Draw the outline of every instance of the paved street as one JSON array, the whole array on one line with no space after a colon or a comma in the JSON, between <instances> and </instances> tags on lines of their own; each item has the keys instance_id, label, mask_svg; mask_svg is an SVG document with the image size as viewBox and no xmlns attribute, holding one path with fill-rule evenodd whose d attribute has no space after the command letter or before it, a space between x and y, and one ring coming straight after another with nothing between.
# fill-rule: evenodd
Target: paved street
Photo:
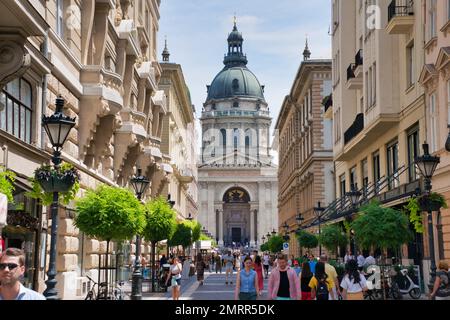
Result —
<instances>
[{"instance_id":1,"label":"paved street","mask_svg":"<svg viewBox=\"0 0 450 320\"><path fill-rule=\"evenodd\" d=\"M180 300L234 300L234 294L236 274L235 272L233 276L233 284L225 285L225 273L220 274L205 272L205 280L203 286L200 286L196 276L190 277L190 279L182 281ZM143 286L143 300L172 300L170 288L167 293L150 293L151 284L145 283ZM263 300L267 295L267 290L268 280L264 280ZM125 289L127 295L131 294L131 285L129 283Z\"/></svg>"}]
</instances>

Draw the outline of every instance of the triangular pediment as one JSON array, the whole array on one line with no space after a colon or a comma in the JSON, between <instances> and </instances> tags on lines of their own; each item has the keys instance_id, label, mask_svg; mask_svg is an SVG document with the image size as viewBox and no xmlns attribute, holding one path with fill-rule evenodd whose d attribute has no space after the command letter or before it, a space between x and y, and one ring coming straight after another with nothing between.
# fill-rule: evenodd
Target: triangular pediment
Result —
<instances>
[{"instance_id":1,"label":"triangular pediment","mask_svg":"<svg viewBox=\"0 0 450 320\"><path fill-rule=\"evenodd\" d=\"M439 76L438 75L438 72L435 67L434 64L425 64L423 68L420 76L419 81L422 85L426 83L435 77Z\"/></svg>"},{"instance_id":2,"label":"triangular pediment","mask_svg":"<svg viewBox=\"0 0 450 320\"><path fill-rule=\"evenodd\" d=\"M436 63L436 69L439 70L443 69L450 61L450 47L444 47L440 50Z\"/></svg>"}]
</instances>

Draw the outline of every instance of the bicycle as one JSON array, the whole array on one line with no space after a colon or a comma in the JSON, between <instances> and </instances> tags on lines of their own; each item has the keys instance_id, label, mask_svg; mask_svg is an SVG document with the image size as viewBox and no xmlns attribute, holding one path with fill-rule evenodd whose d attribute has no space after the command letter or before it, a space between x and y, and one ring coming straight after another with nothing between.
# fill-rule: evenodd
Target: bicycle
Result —
<instances>
[{"instance_id":1,"label":"bicycle","mask_svg":"<svg viewBox=\"0 0 450 320\"><path fill-rule=\"evenodd\" d=\"M123 289L124 281L119 281L117 282L116 282L114 287L112 288L112 292L111 299L114 300L126 300L127 295L126 295L124 290Z\"/></svg>"},{"instance_id":2,"label":"bicycle","mask_svg":"<svg viewBox=\"0 0 450 320\"><path fill-rule=\"evenodd\" d=\"M107 294L107 286L106 282L103 282L99 284L93 280L93 279L86 275L86 276L90 282L93 282L93 286L89 286L89 290L86 295L85 300L106 300L108 295ZM96 292L95 287L98 287L97 291Z\"/></svg>"}]
</instances>

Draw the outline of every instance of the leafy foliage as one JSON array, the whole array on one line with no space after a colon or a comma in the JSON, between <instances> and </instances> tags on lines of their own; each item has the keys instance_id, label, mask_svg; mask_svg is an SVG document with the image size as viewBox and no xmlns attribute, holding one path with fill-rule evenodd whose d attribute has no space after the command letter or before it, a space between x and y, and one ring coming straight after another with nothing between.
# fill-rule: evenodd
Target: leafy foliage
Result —
<instances>
[{"instance_id":1,"label":"leafy foliage","mask_svg":"<svg viewBox=\"0 0 450 320\"><path fill-rule=\"evenodd\" d=\"M260 246L260 250L264 252L269 251L270 251L269 249L268 242L265 243Z\"/></svg>"},{"instance_id":2,"label":"leafy foliage","mask_svg":"<svg viewBox=\"0 0 450 320\"><path fill-rule=\"evenodd\" d=\"M421 203L425 202L430 201L436 204L442 208L448 208L445 198L439 193L434 192L429 195L422 195L418 197L411 197L407 204L404 208L405 212L409 214L409 219L411 223L414 227L417 233L423 233L424 229L422 221L422 213L421 215L422 210Z\"/></svg>"},{"instance_id":3,"label":"leafy foliage","mask_svg":"<svg viewBox=\"0 0 450 320\"><path fill-rule=\"evenodd\" d=\"M75 226L87 235L102 240L115 240L119 241L123 240L130 239L136 234L141 234L145 226L145 218L144 207L130 190L105 185L101 185L95 190L88 190L84 197L76 201L76 207L77 215L75 219Z\"/></svg>"},{"instance_id":4,"label":"leafy foliage","mask_svg":"<svg viewBox=\"0 0 450 320\"><path fill-rule=\"evenodd\" d=\"M200 223L199 222L194 220L192 221L187 220L186 222L190 227L192 231L192 242L198 241L200 239L201 235L201 231L202 227ZM213 240L212 238L211 240Z\"/></svg>"},{"instance_id":5,"label":"leafy foliage","mask_svg":"<svg viewBox=\"0 0 450 320\"><path fill-rule=\"evenodd\" d=\"M145 239L152 242L158 242L166 239L170 239L173 235L175 231L176 225L176 214L167 201L167 200L162 197L160 197L150 201L146 203L145 208L146 225L143 234Z\"/></svg>"},{"instance_id":6,"label":"leafy foliage","mask_svg":"<svg viewBox=\"0 0 450 320\"><path fill-rule=\"evenodd\" d=\"M335 225L328 225L322 229L321 233L319 237L319 243L323 246L328 250L336 254L338 247L346 246L348 243L348 239L339 226Z\"/></svg>"},{"instance_id":7,"label":"leafy foliage","mask_svg":"<svg viewBox=\"0 0 450 320\"><path fill-rule=\"evenodd\" d=\"M188 221L183 221L179 223L178 223L176 227L175 231L173 235L169 240L168 242L169 246L181 246L184 248L188 247L193 243L192 236L192 230L191 223Z\"/></svg>"},{"instance_id":8,"label":"leafy foliage","mask_svg":"<svg viewBox=\"0 0 450 320\"><path fill-rule=\"evenodd\" d=\"M267 243L268 244L268 248L270 252L275 253L281 252L283 249L283 245L284 241L282 237L283 236L277 235L273 235L275 236L271 236Z\"/></svg>"},{"instance_id":9,"label":"leafy foliage","mask_svg":"<svg viewBox=\"0 0 450 320\"><path fill-rule=\"evenodd\" d=\"M381 207L379 202L374 201L369 204L361 208L362 215L357 218L351 225L355 233L355 238L358 244L364 249L370 249L371 247L383 249L395 249L403 244L407 243L412 239L412 235L409 229L409 224L408 217L400 211L390 208L385 208Z\"/></svg>"},{"instance_id":10,"label":"leafy foliage","mask_svg":"<svg viewBox=\"0 0 450 320\"><path fill-rule=\"evenodd\" d=\"M301 247L303 247L309 249L316 248L318 245L318 237L308 232L302 230L297 233L297 239Z\"/></svg>"},{"instance_id":11,"label":"leafy foliage","mask_svg":"<svg viewBox=\"0 0 450 320\"><path fill-rule=\"evenodd\" d=\"M42 166L35 170L35 176L29 179L32 185L32 191L26 193L26 195L32 198L36 199L40 199L43 205L46 206L51 204L53 200L53 193L49 192L45 192L42 188L37 178L49 177L53 175L65 176L69 176L73 179L73 183L70 189L66 192L59 192L59 201L65 205L68 205L76 196L80 188L80 182L79 184L80 177L78 171L71 164L63 162L57 172L52 166L46 165Z\"/></svg>"},{"instance_id":12,"label":"leafy foliage","mask_svg":"<svg viewBox=\"0 0 450 320\"><path fill-rule=\"evenodd\" d=\"M0 193L1 193L5 194L8 200L8 202L14 203L13 193L15 188L14 187L13 183L14 183L16 177L15 173L9 170L2 166L0 166Z\"/></svg>"}]
</instances>

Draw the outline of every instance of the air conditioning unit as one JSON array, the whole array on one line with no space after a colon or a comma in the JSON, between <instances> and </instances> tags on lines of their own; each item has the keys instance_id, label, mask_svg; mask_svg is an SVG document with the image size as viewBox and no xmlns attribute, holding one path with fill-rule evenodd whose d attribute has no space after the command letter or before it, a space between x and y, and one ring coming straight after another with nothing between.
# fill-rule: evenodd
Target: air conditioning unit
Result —
<instances>
[{"instance_id":1,"label":"air conditioning unit","mask_svg":"<svg viewBox=\"0 0 450 320\"><path fill-rule=\"evenodd\" d=\"M77 288L76 295L78 296L82 296L86 295L89 289L89 280L85 277L78 277L76 280L77 284Z\"/></svg>"}]
</instances>

